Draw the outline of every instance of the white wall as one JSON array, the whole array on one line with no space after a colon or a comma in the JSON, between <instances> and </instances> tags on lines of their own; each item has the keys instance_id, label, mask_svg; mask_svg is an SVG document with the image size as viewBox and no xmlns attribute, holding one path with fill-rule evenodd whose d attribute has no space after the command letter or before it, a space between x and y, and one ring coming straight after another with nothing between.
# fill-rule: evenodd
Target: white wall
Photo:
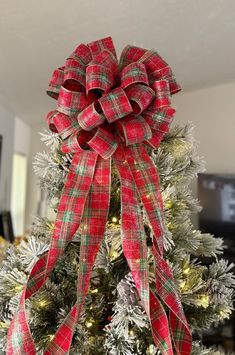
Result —
<instances>
[{"instance_id":1,"label":"white wall","mask_svg":"<svg viewBox=\"0 0 235 355\"><path fill-rule=\"evenodd\" d=\"M2 148L2 153L0 169L0 210L9 210L10 208L11 181L12 171L12 163L14 140L14 126L15 120L14 113L9 110L0 104L0 133L3 137Z\"/></svg>"},{"instance_id":2,"label":"white wall","mask_svg":"<svg viewBox=\"0 0 235 355\"><path fill-rule=\"evenodd\" d=\"M29 125L22 121L19 117L15 117L15 124L14 143L14 153L22 154L29 158L30 155L31 135L31 129Z\"/></svg>"},{"instance_id":3,"label":"white wall","mask_svg":"<svg viewBox=\"0 0 235 355\"><path fill-rule=\"evenodd\" d=\"M26 195L27 186L28 180L29 166L28 162L30 157L30 152L31 128L18 117L15 117L14 150L15 155L13 161L12 183L11 194L11 208L13 224L14 231L16 236L23 235L25 232L25 217Z\"/></svg>"},{"instance_id":4,"label":"white wall","mask_svg":"<svg viewBox=\"0 0 235 355\"><path fill-rule=\"evenodd\" d=\"M235 82L227 84L185 93L178 93L173 98L173 104L177 111L175 120L180 123L184 123L191 120L195 126L195 134L196 138L199 142L199 154L204 156L206 161L207 172L213 173L235 173Z\"/></svg>"},{"instance_id":5,"label":"white wall","mask_svg":"<svg viewBox=\"0 0 235 355\"><path fill-rule=\"evenodd\" d=\"M206 171L209 173L235 173L235 82L232 83L225 84L190 92L183 93L179 93L173 96L173 105L177 110L175 122L184 123L192 121L195 126L194 134L199 144L198 149L199 155L204 157L206 162ZM197 182L195 178L191 186L195 197L197 195ZM197 226L197 215L192 219L195 226Z\"/></svg>"},{"instance_id":6,"label":"white wall","mask_svg":"<svg viewBox=\"0 0 235 355\"><path fill-rule=\"evenodd\" d=\"M29 164L29 170L28 179L26 203L26 220L25 218L26 224L26 229L30 229L34 216L38 213L38 206L40 199L40 192L39 183L37 178L33 170L33 164L34 158L37 152L42 152L46 150L46 145L41 142L39 132L46 128L46 124L42 127L36 127L31 129L30 151Z\"/></svg>"}]
</instances>

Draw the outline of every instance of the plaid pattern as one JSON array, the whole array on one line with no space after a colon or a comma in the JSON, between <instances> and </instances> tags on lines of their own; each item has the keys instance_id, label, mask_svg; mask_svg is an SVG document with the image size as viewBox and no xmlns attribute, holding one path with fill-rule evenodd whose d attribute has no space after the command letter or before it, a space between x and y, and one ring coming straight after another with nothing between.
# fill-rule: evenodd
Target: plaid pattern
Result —
<instances>
[{"instance_id":1,"label":"plaid pattern","mask_svg":"<svg viewBox=\"0 0 235 355\"><path fill-rule=\"evenodd\" d=\"M155 149L158 148L158 147L162 140L165 134L169 130L170 124L172 121L174 113L175 115L175 110L172 108L166 107L168 108L163 108L154 113L150 111L146 112L145 113L144 117L146 121L152 128L152 138L147 140L146 143L151 147Z\"/></svg>"},{"instance_id":2,"label":"plaid pattern","mask_svg":"<svg viewBox=\"0 0 235 355\"><path fill-rule=\"evenodd\" d=\"M86 68L85 64L82 63L73 59L70 58L66 60L66 62L64 72L64 82L68 81L69 80L73 80L77 82L84 87L86 86Z\"/></svg>"},{"instance_id":3,"label":"plaid pattern","mask_svg":"<svg viewBox=\"0 0 235 355\"><path fill-rule=\"evenodd\" d=\"M149 84L148 79L148 78L145 66L141 63L137 62L132 62L134 63L131 63L125 67L123 69L121 72L121 85L124 89L133 84L138 83L142 83L147 85Z\"/></svg>"},{"instance_id":4,"label":"plaid pattern","mask_svg":"<svg viewBox=\"0 0 235 355\"><path fill-rule=\"evenodd\" d=\"M171 96L170 91L169 82L166 80L158 80L153 83L153 87L155 91L156 95L156 100L155 98L153 107L157 109L163 107L171 106L169 105L171 104L170 97Z\"/></svg>"},{"instance_id":5,"label":"plaid pattern","mask_svg":"<svg viewBox=\"0 0 235 355\"><path fill-rule=\"evenodd\" d=\"M139 204L136 187L134 183L132 175L127 163L125 163L125 154L123 148L119 147L114 155L114 162L120 177L121 185L121 214L122 218L121 222L122 244L123 251L131 271L137 289L147 315L149 315L149 284L148 267L147 250L146 237L142 219L142 215Z\"/></svg>"},{"instance_id":6,"label":"plaid pattern","mask_svg":"<svg viewBox=\"0 0 235 355\"><path fill-rule=\"evenodd\" d=\"M88 105L91 103L90 99L82 92L77 92L71 91L62 86L61 86L58 99L57 102L57 110L69 116L73 116L77 114L81 111Z\"/></svg>"},{"instance_id":7,"label":"plaid pattern","mask_svg":"<svg viewBox=\"0 0 235 355\"><path fill-rule=\"evenodd\" d=\"M101 156L103 157L101 158L107 159L112 156L115 151L116 150L118 145L114 138L113 134L107 130L105 130L99 127L96 132L96 133L93 137L88 143L89 146Z\"/></svg>"},{"instance_id":8,"label":"plaid pattern","mask_svg":"<svg viewBox=\"0 0 235 355\"><path fill-rule=\"evenodd\" d=\"M63 139L65 139L71 135L73 133L78 130L79 130L79 127L76 117L70 117L60 112L56 111L54 111L53 122L57 132L58 132Z\"/></svg>"},{"instance_id":9,"label":"plaid pattern","mask_svg":"<svg viewBox=\"0 0 235 355\"><path fill-rule=\"evenodd\" d=\"M92 56L90 48L87 45L83 44L79 44L81 45L77 46L75 50L70 54L68 58L74 59L82 64L87 65L92 60Z\"/></svg>"},{"instance_id":10,"label":"plaid pattern","mask_svg":"<svg viewBox=\"0 0 235 355\"><path fill-rule=\"evenodd\" d=\"M113 73L110 69L98 64L89 64L89 66L87 66L86 73L86 90L88 94L91 90L99 90L103 93L107 93L113 85L114 83L114 77Z\"/></svg>"},{"instance_id":11,"label":"plaid pattern","mask_svg":"<svg viewBox=\"0 0 235 355\"><path fill-rule=\"evenodd\" d=\"M109 51L105 49L101 52L102 53L97 54L93 59L90 64L98 64L110 69L110 70L114 75L117 74L118 66L117 60L115 56Z\"/></svg>"},{"instance_id":12,"label":"plaid pattern","mask_svg":"<svg viewBox=\"0 0 235 355\"><path fill-rule=\"evenodd\" d=\"M64 67L63 67L56 69L53 73L47 90L47 94L51 97L55 99L57 99L59 94L60 88L62 86L64 79Z\"/></svg>"},{"instance_id":13,"label":"plaid pattern","mask_svg":"<svg viewBox=\"0 0 235 355\"><path fill-rule=\"evenodd\" d=\"M77 288L78 292L77 301L69 314L59 328L55 336L46 349L45 354L51 355L58 354L67 354L70 347L75 326L82 311L89 285L91 272L104 235L109 207L110 193L110 159L106 161L99 157L98 157L92 185L86 202L81 225L81 241L78 280Z\"/></svg>"},{"instance_id":14,"label":"plaid pattern","mask_svg":"<svg viewBox=\"0 0 235 355\"><path fill-rule=\"evenodd\" d=\"M137 117L133 115L129 115L129 116L122 120L117 123L119 131L124 138L125 139L125 143L128 147L130 145L139 143L152 138L152 132L150 127L144 119L140 116Z\"/></svg>"},{"instance_id":15,"label":"plaid pattern","mask_svg":"<svg viewBox=\"0 0 235 355\"><path fill-rule=\"evenodd\" d=\"M156 148L168 128L175 110L170 107L170 94L178 91L179 87L169 66L156 52L136 47L128 46L123 50L118 68L113 40L109 37L89 44L78 46L66 61L65 65L54 72L49 85L48 94L57 100L57 110L50 112L47 117L49 127L64 139L61 150L74 155L59 204L56 222L49 250L34 265L25 288L22 293L18 310L10 325L7 342L7 355L37 355L26 317L25 300L34 294L42 287L57 261L79 227L82 231L76 303L57 331L44 353L48 355L66 355L69 351L75 327L82 311L89 285L92 268L103 237L109 207L110 189L110 160L112 156L120 176L121 183L122 219L122 238L123 250L130 268L143 305L150 318L154 342L163 355L173 355L172 336L174 348L177 355L190 355L191 337L170 267L163 257L163 234L165 230L163 208L157 171L143 144L147 143ZM156 290L149 291L147 254L145 236L138 198L139 196L145 208L154 233L153 252L156 268ZM168 308L169 322L163 304Z\"/></svg>"},{"instance_id":16,"label":"plaid pattern","mask_svg":"<svg viewBox=\"0 0 235 355\"><path fill-rule=\"evenodd\" d=\"M94 103L93 103L86 108L78 115L77 120L81 128L85 130L89 131L96 127L100 125L105 122L105 117L104 115L97 112L98 107L99 107L97 102L96 102Z\"/></svg>"},{"instance_id":17,"label":"plaid pattern","mask_svg":"<svg viewBox=\"0 0 235 355\"><path fill-rule=\"evenodd\" d=\"M107 50L111 52L114 56L116 59L116 53L114 45L111 37L107 37L90 43L88 45L92 53L93 58L98 54L102 52L103 50Z\"/></svg>"},{"instance_id":18,"label":"plaid pattern","mask_svg":"<svg viewBox=\"0 0 235 355\"><path fill-rule=\"evenodd\" d=\"M154 98L155 97L155 93L150 87L140 84L134 84L125 89L126 94L131 103L133 110L134 114L141 114L150 104Z\"/></svg>"},{"instance_id":19,"label":"plaid pattern","mask_svg":"<svg viewBox=\"0 0 235 355\"><path fill-rule=\"evenodd\" d=\"M190 350L192 339L191 335L179 297L171 270L168 263L163 258L163 234L165 230L162 199L161 197L159 179L157 170L146 150L143 146L135 146L125 149L125 156L130 168L141 199L148 216L154 234L153 253L155 258L156 270L156 290L161 300L175 316L177 321L171 321L170 324L173 337L176 336L174 339L177 354L181 354L180 349L186 349ZM164 354L168 354L168 350L162 353ZM165 320L167 323L167 318Z\"/></svg>"},{"instance_id":20,"label":"plaid pattern","mask_svg":"<svg viewBox=\"0 0 235 355\"><path fill-rule=\"evenodd\" d=\"M147 110L142 114L146 121L154 131L165 132L167 132L176 110L170 107L164 107L156 111L151 110Z\"/></svg>"},{"instance_id":21,"label":"plaid pattern","mask_svg":"<svg viewBox=\"0 0 235 355\"><path fill-rule=\"evenodd\" d=\"M139 62L140 58L143 56L146 51L146 49L140 48L135 46L127 45L123 50L120 57L119 66L120 71L125 67L129 65L130 63L135 62Z\"/></svg>"},{"instance_id":22,"label":"plaid pattern","mask_svg":"<svg viewBox=\"0 0 235 355\"><path fill-rule=\"evenodd\" d=\"M164 79L168 81L171 95L172 94L174 94L180 91L181 89L180 85L177 82L175 76L172 72L171 68L168 66L166 67L161 69L157 69L156 71L149 74L149 81L152 86L152 84L153 82L160 79Z\"/></svg>"},{"instance_id":23,"label":"plaid pattern","mask_svg":"<svg viewBox=\"0 0 235 355\"><path fill-rule=\"evenodd\" d=\"M53 111L49 111L45 118L45 119L50 130L55 133L58 133L58 131L56 127L55 126L54 122L54 118L57 113L57 111L55 110L51 110Z\"/></svg>"},{"instance_id":24,"label":"plaid pattern","mask_svg":"<svg viewBox=\"0 0 235 355\"><path fill-rule=\"evenodd\" d=\"M81 154L75 154L67 177L61 199L59 204L57 217L49 251L36 264L31 272L26 286L22 294L18 312L13 319L8 335L7 354L13 354L32 355L36 354L31 336L26 318L25 309L25 299L30 297L41 288L49 274L53 268L59 257L62 254L67 243L73 236L80 224L84 207L93 178L97 158L97 154L93 152L88 151ZM26 345L29 347L28 352L24 350ZM25 344L26 339L29 345ZM19 328L19 332L14 331Z\"/></svg>"},{"instance_id":25,"label":"plaid pattern","mask_svg":"<svg viewBox=\"0 0 235 355\"><path fill-rule=\"evenodd\" d=\"M61 151L66 154L66 153L70 154L71 153L82 153L83 149L82 145L80 143L78 137L79 139L79 134L78 132L74 132L67 140L65 140L61 146Z\"/></svg>"},{"instance_id":26,"label":"plaid pattern","mask_svg":"<svg viewBox=\"0 0 235 355\"><path fill-rule=\"evenodd\" d=\"M155 295L153 291L151 289L150 294L150 317L152 329L152 334L154 341L154 342L159 350L160 350L162 354L173 355L173 351L172 346L169 325L166 313L163 306L156 295Z\"/></svg>"},{"instance_id":27,"label":"plaid pattern","mask_svg":"<svg viewBox=\"0 0 235 355\"><path fill-rule=\"evenodd\" d=\"M124 90L120 87L111 91L106 95L99 99L99 102L105 116L109 123L111 123L127 115L132 112L132 108L127 96L126 95Z\"/></svg>"},{"instance_id":28,"label":"plaid pattern","mask_svg":"<svg viewBox=\"0 0 235 355\"><path fill-rule=\"evenodd\" d=\"M175 77L171 70L169 66L160 56L157 52L148 50L133 46L128 45L124 49L121 55L119 66L121 71L125 67L131 63L136 61L140 62L144 64L147 71L148 76L150 85L154 81L159 79L166 78L169 82L171 94L176 93L181 90L180 86L176 81Z\"/></svg>"}]
</instances>

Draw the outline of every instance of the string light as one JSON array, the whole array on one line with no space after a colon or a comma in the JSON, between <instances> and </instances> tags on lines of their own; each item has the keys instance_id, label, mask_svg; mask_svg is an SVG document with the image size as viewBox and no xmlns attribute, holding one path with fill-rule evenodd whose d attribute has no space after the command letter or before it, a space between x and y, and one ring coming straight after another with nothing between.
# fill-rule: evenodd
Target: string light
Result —
<instances>
[{"instance_id":1,"label":"string light","mask_svg":"<svg viewBox=\"0 0 235 355\"><path fill-rule=\"evenodd\" d=\"M172 201L170 201L166 203L166 208L168 209L172 209L173 208L173 204Z\"/></svg>"},{"instance_id":2,"label":"string light","mask_svg":"<svg viewBox=\"0 0 235 355\"><path fill-rule=\"evenodd\" d=\"M188 267L183 270L183 274L188 275L190 272L190 268Z\"/></svg>"},{"instance_id":3,"label":"string light","mask_svg":"<svg viewBox=\"0 0 235 355\"><path fill-rule=\"evenodd\" d=\"M184 290L186 286L186 281L182 281L180 284L180 287L181 291L185 291Z\"/></svg>"},{"instance_id":4,"label":"string light","mask_svg":"<svg viewBox=\"0 0 235 355\"><path fill-rule=\"evenodd\" d=\"M41 308L43 308L48 304L47 300L42 300L38 302L38 306Z\"/></svg>"},{"instance_id":5,"label":"string light","mask_svg":"<svg viewBox=\"0 0 235 355\"><path fill-rule=\"evenodd\" d=\"M114 216L112 219L112 221L113 223L117 223L118 222L118 218Z\"/></svg>"},{"instance_id":6,"label":"string light","mask_svg":"<svg viewBox=\"0 0 235 355\"><path fill-rule=\"evenodd\" d=\"M154 350L156 350L154 346L152 345L151 344L147 350L147 354L149 355L152 355L156 353L156 351Z\"/></svg>"},{"instance_id":7,"label":"string light","mask_svg":"<svg viewBox=\"0 0 235 355\"><path fill-rule=\"evenodd\" d=\"M170 221L167 225L168 230L172 230L173 228L173 223L171 222Z\"/></svg>"},{"instance_id":8,"label":"string light","mask_svg":"<svg viewBox=\"0 0 235 355\"><path fill-rule=\"evenodd\" d=\"M1 329L4 328L8 328L9 326L10 325L5 322L1 321L0 323L0 327Z\"/></svg>"},{"instance_id":9,"label":"string light","mask_svg":"<svg viewBox=\"0 0 235 355\"><path fill-rule=\"evenodd\" d=\"M210 298L209 300L209 295L205 294L206 295L203 295L199 298L198 302L199 300L198 304L204 308L207 308L209 306L209 302Z\"/></svg>"},{"instance_id":10,"label":"string light","mask_svg":"<svg viewBox=\"0 0 235 355\"><path fill-rule=\"evenodd\" d=\"M23 285L16 285L15 288L16 291L21 291L23 289Z\"/></svg>"},{"instance_id":11,"label":"string light","mask_svg":"<svg viewBox=\"0 0 235 355\"><path fill-rule=\"evenodd\" d=\"M110 259L113 260L118 258L119 254L117 251L113 251L111 252L110 253Z\"/></svg>"},{"instance_id":12,"label":"string light","mask_svg":"<svg viewBox=\"0 0 235 355\"><path fill-rule=\"evenodd\" d=\"M55 226L53 222L47 222L46 224L49 230L54 230L54 226Z\"/></svg>"},{"instance_id":13,"label":"string light","mask_svg":"<svg viewBox=\"0 0 235 355\"><path fill-rule=\"evenodd\" d=\"M87 328L91 328L93 326L94 322L94 320L93 319L89 319L88 322L87 320L85 324Z\"/></svg>"},{"instance_id":14,"label":"string light","mask_svg":"<svg viewBox=\"0 0 235 355\"><path fill-rule=\"evenodd\" d=\"M98 293L98 289L97 288L92 290L91 289L90 293L94 294Z\"/></svg>"}]
</instances>

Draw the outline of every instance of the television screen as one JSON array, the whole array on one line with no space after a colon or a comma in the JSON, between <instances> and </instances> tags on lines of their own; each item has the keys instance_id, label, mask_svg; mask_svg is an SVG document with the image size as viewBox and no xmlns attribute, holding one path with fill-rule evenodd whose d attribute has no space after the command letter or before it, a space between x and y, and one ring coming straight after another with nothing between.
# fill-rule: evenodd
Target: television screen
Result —
<instances>
[{"instance_id":1,"label":"television screen","mask_svg":"<svg viewBox=\"0 0 235 355\"><path fill-rule=\"evenodd\" d=\"M235 175L227 174L199 174L198 183L198 197L203 210L199 214L199 227L203 232L210 233L218 237L222 237L225 241L226 245L233 248L229 250L232 252L235 247Z\"/></svg>"}]
</instances>

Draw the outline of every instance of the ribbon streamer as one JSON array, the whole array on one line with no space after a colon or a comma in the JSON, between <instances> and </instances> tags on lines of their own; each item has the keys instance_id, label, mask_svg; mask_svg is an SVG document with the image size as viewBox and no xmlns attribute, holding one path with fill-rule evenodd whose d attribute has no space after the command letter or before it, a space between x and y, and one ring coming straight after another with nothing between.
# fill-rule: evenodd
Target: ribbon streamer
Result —
<instances>
[{"instance_id":1,"label":"ribbon streamer","mask_svg":"<svg viewBox=\"0 0 235 355\"><path fill-rule=\"evenodd\" d=\"M123 52L118 63L111 36L85 45L79 45L66 61L65 65L55 70L52 76L47 93L58 102L56 110L49 112L46 119L51 130L60 134L63 140L61 152L73 154L73 158L59 204L55 226L48 253L44 254L33 267L20 299L19 309L11 321L7 339L7 355L36 355L36 350L26 316L25 301L38 291L44 284L67 245L72 239L78 228L82 231L77 289L77 301L44 351L45 355L64 355L69 352L75 327L83 310L85 298L88 291L92 269L104 234L109 206L111 178L111 162L112 158L119 174L121 185L121 230L123 251L129 266L142 303L150 321L154 342L163 355L173 354L190 355L192 339L169 264L163 259L163 236L165 231L163 207L157 170L146 149L146 145L154 149L158 147L171 122L175 112L171 105L171 95L181 90L169 66L155 51L127 45ZM156 290L149 290L147 251L143 222L140 214L139 198L145 208L154 235L153 248L156 270ZM168 310L167 314L163 304Z\"/></svg>"}]
</instances>

